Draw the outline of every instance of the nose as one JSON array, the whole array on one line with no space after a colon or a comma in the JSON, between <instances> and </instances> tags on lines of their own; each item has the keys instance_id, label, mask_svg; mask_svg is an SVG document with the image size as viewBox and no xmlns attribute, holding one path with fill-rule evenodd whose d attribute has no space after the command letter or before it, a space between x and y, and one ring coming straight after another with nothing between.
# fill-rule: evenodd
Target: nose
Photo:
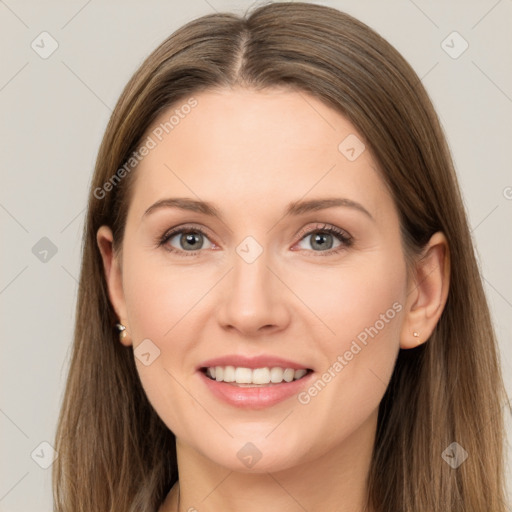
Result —
<instances>
[{"instance_id":1,"label":"nose","mask_svg":"<svg viewBox=\"0 0 512 512\"><path fill-rule=\"evenodd\" d=\"M245 337L253 337L285 329L290 322L290 311L288 301L290 292L278 276L280 272L273 268L267 253L265 251L253 262L249 263L235 253L233 257L233 268L223 280L223 285L217 312L218 321L222 328L228 330L235 330Z\"/></svg>"}]
</instances>

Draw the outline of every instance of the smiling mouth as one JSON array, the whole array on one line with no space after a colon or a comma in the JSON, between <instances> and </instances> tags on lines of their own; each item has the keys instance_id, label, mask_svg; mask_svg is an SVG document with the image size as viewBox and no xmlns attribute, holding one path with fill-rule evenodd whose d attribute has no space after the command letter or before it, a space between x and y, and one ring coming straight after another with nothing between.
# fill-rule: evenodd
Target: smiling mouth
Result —
<instances>
[{"instance_id":1,"label":"smiling mouth","mask_svg":"<svg viewBox=\"0 0 512 512\"><path fill-rule=\"evenodd\" d=\"M299 380L313 371L310 369L297 369L277 367L266 367L253 369L244 367L224 366L218 366L214 367L204 367L199 370L208 378L213 381L222 382L242 387L251 387L272 386Z\"/></svg>"}]
</instances>

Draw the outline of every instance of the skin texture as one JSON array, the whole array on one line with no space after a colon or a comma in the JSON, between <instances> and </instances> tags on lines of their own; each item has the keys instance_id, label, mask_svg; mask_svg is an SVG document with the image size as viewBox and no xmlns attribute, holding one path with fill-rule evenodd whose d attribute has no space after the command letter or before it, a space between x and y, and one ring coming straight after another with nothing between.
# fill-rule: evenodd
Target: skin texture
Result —
<instances>
[{"instance_id":1,"label":"skin texture","mask_svg":"<svg viewBox=\"0 0 512 512\"><path fill-rule=\"evenodd\" d=\"M391 375L399 348L411 348L429 337L441 313L448 292L449 268L446 239L440 232L434 235L414 269L408 272L401 242L397 211L368 148L352 162L337 147L350 133L365 140L345 118L309 94L277 89L262 92L238 89L210 91L195 95L198 105L139 163L121 253L112 252L112 233L106 225L100 228L97 235L112 303L128 334L122 343L135 349L146 338L157 346L161 354L148 367L135 359L143 387L159 416L176 435L180 478L180 510L217 511L363 510L366 480L374 441L378 406ZM195 369L204 360L227 354L269 354L298 361L315 371L317 379L352 347L358 335L381 318L395 304L394 315L366 344L307 405L293 397L261 411L236 408L213 397ZM288 216L283 215L290 201L341 196L361 204L370 214L345 206ZM173 196L212 202L221 212L223 221L200 213L162 207L143 215L154 202ZM207 232L194 255L188 255L179 234L158 247L159 239L174 226L201 227ZM327 255L328 249L318 248L313 231L327 224L341 229L353 239L348 245L327 233L325 241L341 251ZM235 250L247 236L253 237L264 252L250 265ZM252 468L245 467L236 454L248 441L254 444L263 456ZM161 508L161 512L177 510L177 484ZM175 105L157 119L148 134L174 111ZM166 250L167 245L184 254Z\"/></svg>"}]
</instances>

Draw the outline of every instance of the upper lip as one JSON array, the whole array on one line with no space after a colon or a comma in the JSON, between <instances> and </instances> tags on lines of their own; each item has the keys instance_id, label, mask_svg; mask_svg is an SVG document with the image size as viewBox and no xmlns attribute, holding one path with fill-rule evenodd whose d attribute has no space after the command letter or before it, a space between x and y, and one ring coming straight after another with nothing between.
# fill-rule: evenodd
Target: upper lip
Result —
<instances>
[{"instance_id":1,"label":"upper lip","mask_svg":"<svg viewBox=\"0 0 512 512\"><path fill-rule=\"evenodd\" d=\"M296 370L299 369L310 369L308 366L297 362L270 355L262 355L250 357L241 355L227 355L203 361L197 369L220 366L226 366L243 367L252 369L269 367L270 368L274 367L289 368Z\"/></svg>"}]
</instances>

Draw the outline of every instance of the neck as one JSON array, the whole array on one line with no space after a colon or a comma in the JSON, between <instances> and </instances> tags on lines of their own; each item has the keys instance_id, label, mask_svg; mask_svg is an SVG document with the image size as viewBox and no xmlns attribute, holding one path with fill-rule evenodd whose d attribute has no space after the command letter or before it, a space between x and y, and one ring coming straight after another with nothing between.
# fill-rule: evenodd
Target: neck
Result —
<instances>
[{"instance_id":1,"label":"neck","mask_svg":"<svg viewBox=\"0 0 512 512\"><path fill-rule=\"evenodd\" d=\"M365 424L339 445L331 449L320 457L281 471L257 473L241 473L230 470L215 463L198 452L189 445L177 440L177 455L180 480L169 493L159 512L183 512L187 511L214 512L233 512L241 510L245 512L268 511L312 512L330 510L341 512L366 512L367 479L369 471L377 421L377 410Z\"/></svg>"}]
</instances>

